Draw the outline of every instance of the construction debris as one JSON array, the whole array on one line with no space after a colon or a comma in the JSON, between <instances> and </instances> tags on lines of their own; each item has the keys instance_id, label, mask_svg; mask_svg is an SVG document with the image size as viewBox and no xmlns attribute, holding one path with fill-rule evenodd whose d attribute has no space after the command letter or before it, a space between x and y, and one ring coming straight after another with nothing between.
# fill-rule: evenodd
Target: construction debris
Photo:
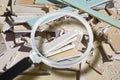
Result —
<instances>
[{"instance_id":1,"label":"construction debris","mask_svg":"<svg viewBox=\"0 0 120 80\"><path fill-rule=\"evenodd\" d=\"M114 60L115 54L115 53L110 46L110 45L104 42L102 42L101 45L106 55L109 60Z\"/></svg>"},{"instance_id":2,"label":"construction debris","mask_svg":"<svg viewBox=\"0 0 120 80\"><path fill-rule=\"evenodd\" d=\"M55 0L57 1L51 0L0 0L0 45L1 43L0 50L0 72L4 72L22 59L27 56L29 56L29 54L32 49L31 47L30 34L36 21L41 18L41 16L51 12L58 11L63 11L65 10L73 12L82 16L88 21L91 26L96 38L95 39L93 48L92 52L100 47L101 47L104 52L102 56L103 57L106 56L107 60L109 60L112 64L115 60L120 61L120 41L119 43L120 35L120 28L119 30L120 24L119 25L120 15L120 7L119 5L120 1L118 0L78 0L74 1L70 0ZM50 59L58 61L66 60L64 62L71 61L69 60L75 59L81 55L77 56L79 52L82 56L85 51L87 47L87 44L89 40L88 32L85 30L87 29L79 26L83 26L82 24L68 17L64 17L60 15L61 16L52 17L47 20L43 21L43 22L39 27L37 31L44 31L43 33L39 33L43 36L42 37L40 36L36 37L36 41L38 46L41 43L43 45L39 48L42 52L46 56ZM89 56L85 64L86 64L92 69L102 76L105 76L102 74L106 73L107 70L103 69L104 68L100 65L105 65L103 64L95 66L91 64L91 59L89 62L89 57L95 57L95 52L90 54L93 56ZM78 71L80 70L80 65L78 65L67 69L70 69ZM73 54L74 52L74 57L73 57L68 60L65 59L69 56L70 58ZM116 78L112 78L111 80L117 80ZM104 58L100 58L104 61ZM55 28L58 27L61 26L60 28ZM37 41L40 40L42 41L40 42ZM78 32L75 30L79 30ZM64 70L67 68L63 69ZM60 70L62 69L57 69Z\"/></svg>"},{"instance_id":3,"label":"construction debris","mask_svg":"<svg viewBox=\"0 0 120 80\"><path fill-rule=\"evenodd\" d=\"M6 10L8 6L9 0L0 0L0 15L4 15L7 11Z\"/></svg>"}]
</instances>

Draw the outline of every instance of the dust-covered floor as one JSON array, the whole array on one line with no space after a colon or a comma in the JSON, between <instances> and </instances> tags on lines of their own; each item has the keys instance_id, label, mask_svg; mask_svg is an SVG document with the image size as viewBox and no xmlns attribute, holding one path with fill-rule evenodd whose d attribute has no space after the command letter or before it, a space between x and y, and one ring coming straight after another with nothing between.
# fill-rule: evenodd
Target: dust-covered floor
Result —
<instances>
[{"instance_id":1,"label":"dust-covered floor","mask_svg":"<svg viewBox=\"0 0 120 80\"><path fill-rule=\"evenodd\" d=\"M100 46L97 47L99 48L96 48L92 54L93 55L88 56L88 58L92 61L91 64L92 62L92 67L90 67L87 63L83 63L82 65L83 69L82 67L82 73L81 71L69 70L66 69L60 70L53 69L47 66L42 63L37 66L36 68L32 68L25 72L20 75L15 79L13 80L57 80L55 79L60 80L119 80L120 78L120 70L119 65L120 67L120 61L114 60L115 61L110 61L105 58L107 57L103 57L104 54L103 53ZM98 67L100 68L95 68Z\"/></svg>"}]
</instances>

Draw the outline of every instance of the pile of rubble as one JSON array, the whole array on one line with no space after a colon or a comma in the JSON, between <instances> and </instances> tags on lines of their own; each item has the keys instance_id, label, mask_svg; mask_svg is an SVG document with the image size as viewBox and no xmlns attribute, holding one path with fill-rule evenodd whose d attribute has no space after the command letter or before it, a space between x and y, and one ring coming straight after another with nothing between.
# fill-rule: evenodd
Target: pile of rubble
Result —
<instances>
[{"instance_id":1,"label":"pile of rubble","mask_svg":"<svg viewBox=\"0 0 120 80\"><path fill-rule=\"evenodd\" d=\"M23 0L0 0L0 34L1 32L0 41L1 41L0 44L2 45L0 48L0 71L3 72L10 68L12 66L23 58L29 55L29 52L32 50L30 40L30 34L33 26L36 21L43 15L50 12L64 10L62 11L66 10L71 11L83 16L89 23L90 24L97 39L95 39L95 43L96 41L97 40L100 44L96 47L101 46L108 60L120 60L120 41L119 43L120 35L120 30L117 28L94 17L89 15L89 14L82 11L76 8L69 6L64 3L62 3L62 0L55 1L41 0L27 0L29 1ZM117 20L120 20L120 8L118 4L119 2L119 0L110 1L110 0L107 1L103 0L101 2L96 0L96 2L95 4L91 3L87 3L89 7L103 14L113 18ZM42 27L40 27L40 30L43 30L54 25L52 24L54 23L50 22L48 23L47 21L43 23ZM54 37L60 35L59 31L55 33L52 33L49 32L49 35L47 35L48 39L49 42L56 38L53 38L53 34L54 34ZM98 73L103 74L104 71L99 68L96 68L91 65L89 61L85 62L91 67L95 69ZM83 47L85 49L86 46L82 45L82 47L80 50L83 51ZM53 21L56 19L54 18L53 18L48 21ZM68 51L68 53L73 51L74 52L76 51L74 50L70 51ZM63 30L64 29L60 29L61 33ZM95 50L96 46L92 49ZM63 20L62 23L64 22ZM48 34L48 32L46 33L47 34Z\"/></svg>"}]
</instances>

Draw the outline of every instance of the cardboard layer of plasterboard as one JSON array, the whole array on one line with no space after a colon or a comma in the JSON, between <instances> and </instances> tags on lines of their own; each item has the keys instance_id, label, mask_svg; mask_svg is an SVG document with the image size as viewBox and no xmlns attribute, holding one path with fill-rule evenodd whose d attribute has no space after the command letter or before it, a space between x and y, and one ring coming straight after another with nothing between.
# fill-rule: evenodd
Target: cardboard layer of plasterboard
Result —
<instances>
[{"instance_id":1,"label":"cardboard layer of plasterboard","mask_svg":"<svg viewBox=\"0 0 120 80\"><path fill-rule=\"evenodd\" d=\"M34 1L36 0L16 0L15 3L16 4L34 4Z\"/></svg>"},{"instance_id":2,"label":"cardboard layer of plasterboard","mask_svg":"<svg viewBox=\"0 0 120 80\"><path fill-rule=\"evenodd\" d=\"M111 42L110 43L112 47L116 53L120 53L120 35L118 33L117 35L113 35L110 39Z\"/></svg>"},{"instance_id":3,"label":"cardboard layer of plasterboard","mask_svg":"<svg viewBox=\"0 0 120 80\"><path fill-rule=\"evenodd\" d=\"M56 55L55 55L48 57L49 59L56 60L68 57L72 55L78 54L78 51L75 49L72 49L65 51Z\"/></svg>"}]
</instances>

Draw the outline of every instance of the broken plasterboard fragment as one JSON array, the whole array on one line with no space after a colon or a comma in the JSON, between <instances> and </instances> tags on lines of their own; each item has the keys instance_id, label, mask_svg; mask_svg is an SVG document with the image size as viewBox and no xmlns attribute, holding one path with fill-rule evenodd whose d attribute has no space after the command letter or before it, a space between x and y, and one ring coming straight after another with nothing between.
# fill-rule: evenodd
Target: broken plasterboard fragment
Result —
<instances>
[{"instance_id":1,"label":"broken plasterboard fragment","mask_svg":"<svg viewBox=\"0 0 120 80\"><path fill-rule=\"evenodd\" d=\"M69 44L57 50L49 52L50 53L45 53L47 57L50 56L55 55L62 52L66 51L70 49L75 48L75 45L73 44Z\"/></svg>"},{"instance_id":2,"label":"broken plasterboard fragment","mask_svg":"<svg viewBox=\"0 0 120 80\"><path fill-rule=\"evenodd\" d=\"M0 23L0 33L1 33L3 28L3 24Z\"/></svg>"},{"instance_id":3,"label":"broken plasterboard fragment","mask_svg":"<svg viewBox=\"0 0 120 80\"><path fill-rule=\"evenodd\" d=\"M52 4L52 2L48 0L35 0L35 4Z\"/></svg>"},{"instance_id":4,"label":"broken plasterboard fragment","mask_svg":"<svg viewBox=\"0 0 120 80\"><path fill-rule=\"evenodd\" d=\"M60 53L56 55L50 56L48 57L49 59L59 61L65 59L69 57L71 57L75 55L79 54L77 53L79 52L75 49L71 49ZM71 55L72 55L72 56L71 56Z\"/></svg>"},{"instance_id":5,"label":"broken plasterboard fragment","mask_svg":"<svg viewBox=\"0 0 120 80\"><path fill-rule=\"evenodd\" d=\"M28 20L27 22L30 27L32 27L35 23L40 17L39 15L38 17L34 17L34 18Z\"/></svg>"},{"instance_id":6,"label":"broken plasterboard fragment","mask_svg":"<svg viewBox=\"0 0 120 80\"><path fill-rule=\"evenodd\" d=\"M69 4L70 5L75 7L83 11L88 13L89 14L103 21L105 21L105 22L110 24L116 27L120 28L120 21L116 20L113 19L109 17L98 12L94 10L89 8L90 7L84 6L84 4L79 5L78 1L74 1L74 2L71 0L61 0Z\"/></svg>"},{"instance_id":7,"label":"broken plasterboard fragment","mask_svg":"<svg viewBox=\"0 0 120 80\"><path fill-rule=\"evenodd\" d=\"M37 16L45 14L45 13L41 8L37 7L32 7L19 5L15 5L12 7L13 9L12 8L13 12L12 10L13 14L18 15L16 16L23 15L21 16L25 15L23 16L27 15L26 16L30 15L28 16L33 15Z\"/></svg>"},{"instance_id":8,"label":"broken plasterboard fragment","mask_svg":"<svg viewBox=\"0 0 120 80\"><path fill-rule=\"evenodd\" d=\"M5 18L7 17L1 16L0 17L0 23L4 23L5 22Z\"/></svg>"},{"instance_id":9,"label":"broken plasterboard fragment","mask_svg":"<svg viewBox=\"0 0 120 80\"><path fill-rule=\"evenodd\" d=\"M79 3L80 4L85 5L90 8L101 9L105 8L106 4L106 2L110 1L108 0L78 0L74 3ZM74 2L75 1L71 1L73 4ZM65 0L61 0L63 1Z\"/></svg>"},{"instance_id":10,"label":"broken plasterboard fragment","mask_svg":"<svg viewBox=\"0 0 120 80\"><path fill-rule=\"evenodd\" d=\"M62 4L61 1L62 0L55 0L57 1L51 0L35 0L35 4L60 4L58 5Z\"/></svg>"},{"instance_id":11,"label":"broken plasterboard fragment","mask_svg":"<svg viewBox=\"0 0 120 80\"><path fill-rule=\"evenodd\" d=\"M104 3L108 1L105 0L77 0L78 2L79 3L85 5L87 5L89 7L93 7L97 6L98 9L105 8L105 6L106 4ZM102 5L97 5L100 4ZM103 2L104 4L102 4Z\"/></svg>"},{"instance_id":12,"label":"broken plasterboard fragment","mask_svg":"<svg viewBox=\"0 0 120 80\"><path fill-rule=\"evenodd\" d=\"M7 49L6 43L5 39L3 35L5 34L1 33L0 34L0 56L4 55L4 53Z\"/></svg>"},{"instance_id":13,"label":"broken plasterboard fragment","mask_svg":"<svg viewBox=\"0 0 120 80\"><path fill-rule=\"evenodd\" d=\"M2 32L4 24L5 24L5 17L0 17L0 34Z\"/></svg>"},{"instance_id":14,"label":"broken plasterboard fragment","mask_svg":"<svg viewBox=\"0 0 120 80\"><path fill-rule=\"evenodd\" d=\"M17 33L26 33L24 32L29 33L31 32L31 27L30 29L29 25L25 24L21 24L19 25L14 25L14 32Z\"/></svg>"},{"instance_id":15,"label":"broken plasterboard fragment","mask_svg":"<svg viewBox=\"0 0 120 80\"><path fill-rule=\"evenodd\" d=\"M93 45L94 43L93 47L94 46L93 48L95 49L99 47L100 46L100 42L98 41L94 41Z\"/></svg>"},{"instance_id":16,"label":"broken plasterboard fragment","mask_svg":"<svg viewBox=\"0 0 120 80\"><path fill-rule=\"evenodd\" d=\"M110 41L110 43L112 47L116 53L120 53L120 44L119 46L120 42L120 35L118 33L117 35L113 35L110 39L109 37Z\"/></svg>"},{"instance_id":17,"label":"broken plasterboard fragment","mask_svg":"<svg viewBox=\"0 0 120 80\"><path fill-rule=\"evenodd\" d=\"M104 73L104 69L102 65L103 65L102 56L100 51L99 53L99 48L95 48L87 58L86 62L90 68L94 70L101 75ZM96 64L96 62L97 62L97 63Z\"/></svg>"},{"instance_id":18,"label":"broken plasterboard fragment","mask_svg":"<svg viewBox=\"0 0 120 80\"><path fill-rule=\"evenodd\" d=\"M90 68L91 68L101 75L104 73L104 70L100 65L94 66L91 64L89 64L91 63L87 61L86 63L88 64Z\"/></svg>"},{"instance_id":19,"label":"broken plasterboard fragment","mask_svg":"<svg viewBox=\"0 0 120 80\"><path fill-rule=\"evenodd\" d=\"M36 17L27 21L28 25L30 25L32 27L35 23L40 17L39 15L38 17ZM56 19L61 18L59 17L63 17L59 15L57 16L51 17L48 19L44 21L45 22L41 24L44 25L44 24ZM63 11L61 10L65 11L63 10L73 11L74 9L74 8L67 6L69 7L65 7L57 11Z\"/></svg>"},{"instance_id":20,"label":"broken plasterboard fragment","mask_svg":"<svg viewBox=\"0 0 120 80\"><path fill-rule=\"evenodd\" d=\"M25 57L28 57L30 55L28 51L28 53L26 52L20 52L16 50L16 51L11 57L11 59L8 59L11 61L8 61L6 68L9 69L10 68L21 60Z\"/></svg>"},{"instance_id":21,"label":"broken plasterboard fragment","mask_svg":"<svg viewBox=\"0 0 120 80\"><path fill-rule=\"evenodd\" d=\"M120 14L120 3L119 5L120 1L120 0L114 0L114 6L117 10L118 14Z\"/></svg>"},{"instance_id":22,"label":"broken plasterboard fragment","mask_svg":"<svg viewBox=\"0 0 120 80\"><path fill-rule=\"evenodd\" d=\"M28 20L33 18L36 17L35 15L31 16L33 15L29 16L30 15L26 16L16 16L18 17L14 16L11 16L12 21L13 19L14 24L20 23L24 23L28 21Z\"/></svg>"},{"instance_id":23,"label":"broken plasterboard fragment","mask_svg":"<svg viewBox=\"0 0 120 80\"><path fill-rule=\"evenodd\" d=\"M7 6L9 2L9 0L0 0L0 15L4 15L4 14L6 11Z\"/></svg>"},{"instance_id":24,"label":"broken plasterboard fragment","mask_svg":"<svg viewBox=\"0 0 120 80\"><path fill-rule=\"evenodd\" d=\"M61 10L66 11L64 10L69 11L74 11L76 9L70 6L68 6L60 9L59 10L59 11L63 11Z\"/></svg>"},{"instance_id":25,"label":"broken plasterboard fragment","mask_svg":"<svg viewBox=\"0 0 120 80\"><path fill-rule=\"evenodd\" d=\"M120 53L120 45L119 47L120 41L120 29L116 28L112 26L113 27L111 27L108 29L107 30L105 33L105 36L107 36L107 39L112 48L116 53Z\"/></svg>"},{"instance_id":26,"label":"broken plasterboard fragment","mask_svg":"<svg viewBox=\"0 0 120 80\"><path fill-rule=\"evenodd\" d=\"M19 47L16 48L10 49L9 49L5 51L3 56L0 57L0 62L1 66L0 67L0 71L3 70L3 69L9 61L12 56L13 56L15 51L17 51Z\"/></svg>"},{"instance_id":27,"label":"broken plasterboard fragment","mask_svg":"<svg viewBox=\"0 0 120 80\"><path fill-rule=\"evenodd\" d=\"M114 59L120 61L120 55L118 54L114 56Z\"/></svg>"},{"instance_id":28,"label":"broken plasterboard fragment","mask_svg":"<svg viewBox=\"0 0 120 80\"><path fill-rule=\"evenodd\" d=\"M16 0L15 3L15 5L22 4L34 4L34 0Z\"/></svg>"},{"instance_id":29,"label":"broken plasterboard fragment","mask_svg":"<svg viewBox=\"0 0 120 80\"><path fill-rule=\"evenodd\" d=\"M8 31L11 27L7 22L3 25L2 31L4 32Z\"/></svg>"},{"instance_id":30,"label":"broken plasterboard fragment","mask_svg":"<svg viewBox=\"0 0 120 80\"><path fill-rule=\"evenodd\" d=\"M60 18L64 16L62 15L58 15L56 16L52 16L43 21L41 25L39 26L41 26L49 22ZM35 17L37 18L32 19L29 21L26 22L29 24L32 28L35 23L40 17Z\"/></svg>"},{"instance_id":31,"label":"broken plasterboard fragment","mask_svg":"<svg viewBox=\"0 0 120 80\"><path fill-rule=\"evenodd\" d=\"M19 53L15 52L6 65L6 69L10 69L8 68L12 67L12 64L17 56L19 55L17 54Z\"/></svg>"},{"instance_id":32,"label":"broken plasterboard fragment","mask_svg":"<svg viewBox=\"0 0 120 80\"><path fill-rule=\"evenodd\" d=\"M79 34L78 32L70 31L68 32L67 32L59 37L48 43L43 44L42 49L43 52L45 53L49 53L49 52L54 50L66 45L66 44L65 43L74 37ZM51 47L52 46L54 47ZM64 44L65 44L65 45L64 45Z\"/></svg>"},{"instance_id":33,"label":"broken plasterboard fragment","mask_svg":"<svg viewBox=\"0 0 120 80\"><path fill-rule=\"evenodd\" d=\"M109 60L113 60L115 55L115 53L112 49L110 45L104 42L102 42L101 45L108 59Z\"/></svg>"},{"instance_id":34,"label":"broken plasterboard fragment","mask_svg":"<svg viewBox=\"0 0 120 80\"><path fill-rule=\"evenodd\" d=\"M60 69L62 68L54 68L54 67L51 69L56 70L64 70L73 71L77 72L75 71L80 71L80 64L78 64L72 67L64 68Z\"/></svg>"},{"instance_id":35,"label":"broken plasterboard fragment","mask_svg":"<svg viewBox=\"0 0 120 80\"><path fill-rule=\"evenodd\" d=\"M0 5L4 5L3 6L7 7L7 6L9 2L9 0L0 0Z\"/></svg>"}]
</instances>

